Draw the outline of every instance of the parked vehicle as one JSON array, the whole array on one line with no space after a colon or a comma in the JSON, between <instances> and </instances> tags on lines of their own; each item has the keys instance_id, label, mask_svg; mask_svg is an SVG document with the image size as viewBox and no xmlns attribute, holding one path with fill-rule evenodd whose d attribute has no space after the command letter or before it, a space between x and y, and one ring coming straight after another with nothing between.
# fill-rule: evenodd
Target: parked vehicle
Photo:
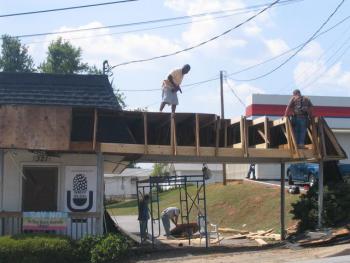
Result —
<instances>
[{"instance_id":1,"label":"parked vehicle","mask_svg":"<svg viewBox=\"0 0 350 263\"><path fill-rule=\"evenodd\" d=\"M299 163L295 164L292 164L288 167L287 172L287 176L289 185L293 185L295 181L296 182L309 183L310 186L313 186L318 180L319 165L318 164L310 163Z\"/></svg>"},{"instance_id":2,"label":"parked vehicle","mask_svg":"<svg viewBox=\"0 0 350 263\"><path fill-rule=\"evenodd\" d=\"M309 184L311 186L318 182L319 174L319 165L314 163L300 163L296 164L292 164L288 167L287 172L287 176L289 185L293 185L295 183L293 182L305 183ZM340 172L345 181L349 181L350 183L350 164L346 164L340 163L338 164L339 170Z\"/></svg>"}]
</instances>

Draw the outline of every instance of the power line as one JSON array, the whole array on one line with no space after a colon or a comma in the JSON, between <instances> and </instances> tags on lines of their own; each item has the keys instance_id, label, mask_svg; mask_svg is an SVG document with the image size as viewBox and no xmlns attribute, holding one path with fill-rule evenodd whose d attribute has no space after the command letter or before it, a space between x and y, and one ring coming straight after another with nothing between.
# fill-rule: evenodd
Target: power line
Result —
<instances>
[{"instance_id":1,"label":"power line","mask_svg":"<svg viewBox=\"0 0 350 263\"><path fill-rule=\"evenodd\" d=\"M308 68L302 72L302 75L294 82L298 83L298 86L302 87L307 83L308 83L312 76L313 75L319 72L319 69L317 69L313 72ZM312 62L315 63L320 63L323 58L325 58L328 53L332 50L334 46L339 43L339 38L340 38L345 35L347 35L347 33L350 29L350 27L349 27L343 32L341 32L340 37L335 39L332 43L326 50L326 51L321 54L317 59ZM347 37L345 41L342 44L324 63L326 64L347 44L350 39L350 37ZM285 86L284 90L288 90L289 89L293 86L295 86L295 83L291 83L287 86ZM305 76L307 78L303 80L302 80ZM311 76L306 76L309 75Z\"/></svg>"},{"instance_id":2,"label":"power line","mask_svg":"<svg viewBox=\"0 0 350 263\"><path fill-rule=\"evenodd\" d=\"M227 76L231 76L239 74L262 65L277 59L297 49L302 46L304 42L290 49L279 54L268 59L242 69L228 74ZM342 24L349 19L350 19L350 16L347 16L326 30L323 31L316 35L313 40L327 33L332 30L338 26Z\"/></svg>"},{"instance_id":3,"label":"power line","mask_svg":"<svg viewBox=\"0 0 350 263\"><path fill-rule=\"evenodd\" d=\"M237 81L252 81L260 79L265 77L273 73L282 67L286 64L299 53L300 53L300 51L304 49L304 47L308 45L322 29L330 20L344 3L345 1L346 0L342 0L338 5L336 8L326 20L315 32L309 39L305 42L289 57L279 65L273 69L263 74L253 78L247 79L234 79Z\"/></svg>"},{"instance_id":4,"label":"power line","mask_svg":"<svg viewBox=\"0 0 350 263\"><path fill-rule=\"evenodd\" d=\"M167 57L172 56L191 50L199 47L215 40L225 35L247 23L255 18L279 2L281 0L277 0L272 3L254 15L250 17L244 21L233 27L227 30L222 33L211 38L198 44L181 50L163 55L150 58L146 59L134 60L126 62L121 63L110 67L110 70L120 66L136 63L145 62Z\"/></svg>"},{"instance_id":5,"label":"power line","mask_svg":"<svg viewBox=\"0 0 350 263\"><path fill-rule=\"evenodd\" d=\"M213 78L205 80L192 83L183 85L181 86L182 88L187 87L195 86L206 83L214 81L219 79L219 77L214 77L216 78ZM154 91L158 91L162 90L159 88L155 88L157 89L121 89L118 91L125 92L145 92ZM187 90L189 90L188 88Z\"/></svg>"},{"instance_id":6,"label":"power line","mask_svg":"<svg viewBox=\"0 0 350 263\"><path fill-rule=\"evenodd\" d=\"M304 82L303 89L305 90L311 86L311 85L317 81L333 67L348 51L350 47L350 45L348 45L343 51L328 67L329 68L325 70L315 78L307 83ZM349 43L350 39L350 37L348 37L344 43L343 41L343 44L328 58L325 63L326 64L333 58L337 55L339 51L341 51L346 44Z\"/></svg>"},{"instance_id":7,"label":"power line","mask_svg":"<svg viewBox=\"0 0 350 263\"><path fill-rule=\"evenodd\" d=\"M61 34L81 32L93 30L98 30L103 29L114 28L134 26L153 23L158 23L171 21L178 20L194 18L204 16L213 15L217 14L237 11L241 11L245 10L246 11L252 9L256 9L259 7L267 6L267 4L261 4L259 5L249 6L244 8L232 9L217 11L203 13L191 15L160 19L144 21L134 22L130 23L120 24L105 26L89 28L81 29L68 30L59 32L50 32L38 33L19 35L13 37L16 38L26 38L30 37L43 36ZM305 0L284 0L278 5L283 5L290 4L290 2L299 2Z\"/></svg>"},{"instance_id":8,"label":"power line","mask_svg":"<svg viewBox=\"0 0 350 263\"><path fill-rule=\"evenodd\" d=\"M53 12L70 10L77 9L94 7L101 6L117 4L129 2L140 1L138 0L119 0L121 1L116 1L100 3L87 5L74 6L68 7L51 9L34 11L25 12L17 13L6 14L0 15L0 18L17 16L28 15L36 14Z\"/></svg>"},{"instance_id":9,"label":"power line","mask_svg":"<svg viewBox=\"0 0 350 263\"><path fill-rule=\"evenodd\" d=\"M230 90L236 98L243 106L245 109L246 107L246 105L243 101L238 95L233 88L229 83L227 80L227 76L226 75L224 79L227 86L228 86Z\"/></svg>"},{"instance_id":10,"label":"power line","mask_svg":"<svg viewBox=\"0 0 350 263\"><path fill-rule=\"evenodd\" d=\"M115 35L132 33L136 32L147 31L166 28L179 26L183 25L192 24L203 22L211 20L221 19L231 17L237 15L248 13L250 12L259 10L260 9L256 9L252 10L239 12L237 12L230 14L219 16L198 20L179 23L163 25L154 27L149 27L131 30L117 32L111 33L101 34L90 36L79 37L69 38L63 38L66 40L72 40L85 39L92 38ZM43 41L26 42L23 44L29 44L44 43L51 42L51 40L45 40ZM59 34L60 32L56 33Z\"/></svg>"}]
</instances>

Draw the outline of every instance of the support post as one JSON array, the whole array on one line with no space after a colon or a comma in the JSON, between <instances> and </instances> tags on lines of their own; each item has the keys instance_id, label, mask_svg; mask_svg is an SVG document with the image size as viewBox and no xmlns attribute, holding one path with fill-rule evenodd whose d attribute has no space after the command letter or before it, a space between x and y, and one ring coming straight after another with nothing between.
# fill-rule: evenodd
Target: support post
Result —
<instances>
[{"instance_id":1,"label":"support post","mask_svg":"<svg viewBox=\"0 0 350 263\"><path fill-rule=\"evenodd\" d=\"M280 204L280 215L281 233L281 240L285 240L285 163L282 162L281 165L281 184L280 191L281 189L280 196L281 201Z\"/></svg>"},{"instance_id":2,"label":"support post","mask_svg":"<svg viewBox=\"0 0 350 263\"><path fill-rule=\"evenodd\" d=\"M220 87L221 103L221 118L223 121L224 117L224 100L223 83L223 71L220 71ZM225 185L227 184L226 173L226 164L224 164L222 165L223 177L223 185ZM225 132L226 134L226 131ZM226 145L225 146L226 148Z\"/></svg>"},{"instance_id":3,"label":"support post","mask_svg":"<svg viewBox=\"0 0 350 263\"><path fill-rule=\"evenodd\" d=\"M103 235L104 210L104 159L103 154L99 151L97 154L97 203L96 201L97 207L97 211L100 212L100 219L99 221L97 234Z\"/></svg>"},{"instance_id":4,"label":"support post","mask_svg":"<svg viewBox=\"0 0 350 263\"><path fill-rule=\"evenodd\" d=\"M324 183L324 162L321 160L319 164L319 179L318 184L319 182L318 200L318 228L321 229L322 227L322 220L323 204L324 186L323 181Z\"/></svg>"}]
</instances>

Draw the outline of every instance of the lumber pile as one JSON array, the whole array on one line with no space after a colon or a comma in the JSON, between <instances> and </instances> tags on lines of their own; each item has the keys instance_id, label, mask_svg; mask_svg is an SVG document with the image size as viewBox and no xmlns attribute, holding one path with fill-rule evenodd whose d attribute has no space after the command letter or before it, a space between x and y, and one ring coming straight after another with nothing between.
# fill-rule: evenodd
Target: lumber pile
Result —
<instances>
[{"instance_id":1,"label":"lumber pile","mask_svg":"<svg viewBox=\"0 0 350 263\"><path fill-rule=\"evenodd\" d=\"M265 230L259 230L255 232L243 231L235 229L229 228L218 228L219 232L227 234L234 234L223 237L227 240L238 239L246 239L255 240L258 244L259 246L263 246L268 244L267 240L268 241L277 241L281 240L281 235L279 234L273 233L273 229Z\"/></svg>"}]
</instances>

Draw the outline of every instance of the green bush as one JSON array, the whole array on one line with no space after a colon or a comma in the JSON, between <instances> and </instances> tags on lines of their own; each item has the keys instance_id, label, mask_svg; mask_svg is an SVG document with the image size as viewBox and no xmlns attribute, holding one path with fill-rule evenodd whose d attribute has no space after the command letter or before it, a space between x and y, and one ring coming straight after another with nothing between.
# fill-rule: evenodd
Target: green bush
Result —
<instances>
[{"instance_id":1,"label":"green bush","mask_svg":"<svg viewBox=\"0 0 350 263\"><path fill-rule=\"evenodd\" d=\"M50 235L39 235L23 234L11 237L9 236L0 237L0 262L23 263L44 263L48 262L53 263L75 262L75 257L73 251L73 245L71 240L66 237Z\"/></svg>"},{"instance_id":2,"label":"green bush","mask_svg":"<svg viewBox=\"0 0 350 263\"><path fill-rule=\"evenodd\" d=\"M123 258L126 254L128 250L129 245L126 239L120 235L113 234L109 234L98 243L96 245L92 250L91 253L91 262L94 263L107 263L116 262L116 260Z\"/></svg>"},{"instance_id":3,"label":"green bush","mask_svg":"<svg viewBox=\"0 0 350 263\"><path fill-rule=\"evenodd\" d=\"M344 223L348 223L350 220L350 184L346 183L333 183L324 187L324 199L323 220L322 225L325 227L332 227ZM301 195L299 201L292 205L293 209L290 211L294 215L294 219L300 220L299 227L299 231L312 230L317 229L318 215L318 186L314 185L306 194Z\"/></svg>"},{"instance_id":4,"label":"green bush","mask_svg":"<svg viewBox=\"0 0 350 263\"><path fill-rule=\"evenodd\" d=\"M98 243L100 243L103 238L103 236L86 236L78 241L77 240L77 244L75 252L76 258L80 259L79 260L79 262L90 262L91 260L91 252L95 247Z\"/></svg>"}]
</instances>

